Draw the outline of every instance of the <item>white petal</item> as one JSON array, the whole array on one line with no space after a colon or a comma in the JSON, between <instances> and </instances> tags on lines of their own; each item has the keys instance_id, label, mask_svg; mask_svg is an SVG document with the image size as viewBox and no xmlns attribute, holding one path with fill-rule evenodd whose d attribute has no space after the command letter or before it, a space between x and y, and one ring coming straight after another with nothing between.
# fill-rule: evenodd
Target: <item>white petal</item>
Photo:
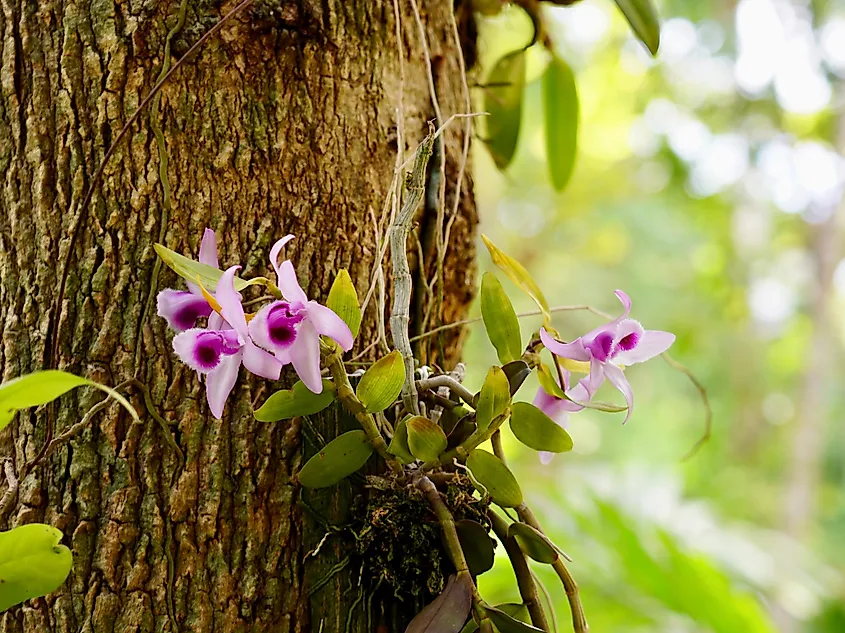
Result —
<instances>
[{"instance_id":1,"label":"white petal","mask_svg":"<svg viewBox=\"0 0 845 633\"><path fill-rule=\"evenodd\" d=\"M354 343L354 339L348 326L333 310L314 301L309 301L307 305L307 310L308 318L314 326L318 333L333 339L339 344L344 351L349 351L352 347Z\"/></svg>"},{"instance_id":2,"label":"white petal","mask_svg":"<svg viewBox=\"0 0 845 633\"><path fill-rule=\"evenodd\" d=\"M651 330L645 330L642 334L636 346L631 350L617 354L613 359L614 363L626 366L646 361L666 351L674 342L676 338L674 334L668 332Z\"/></svg>"}]
</instances>

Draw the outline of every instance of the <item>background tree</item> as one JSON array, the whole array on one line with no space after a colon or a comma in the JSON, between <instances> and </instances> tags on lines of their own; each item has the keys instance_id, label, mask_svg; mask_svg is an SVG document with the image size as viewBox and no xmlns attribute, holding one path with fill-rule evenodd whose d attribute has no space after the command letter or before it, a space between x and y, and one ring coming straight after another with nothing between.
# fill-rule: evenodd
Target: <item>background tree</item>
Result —
<instances>
[{"instance_id":1,"label":"background tree","mask_svg":"<svg viewBox=\"0 0 845 633\"><path fill-rule=\"evenodd\" d=\"M279 3L272 0L246 8L177 71L108 162L88 208L81 205L109 146L160 76L234 5L213 3L6 3L0 23L0 165L2 172L0 227L1 360L4 379L52 365L114 385L135 378L130 390L143 421L136 425L119 407L107 406L80 435L38 459L46 441L77 423L99 396L83 393L65 398L57 408L22 414L14 430L3 435L2 453L12 456L21 487L2 520L9 526L40 520L62 529L75 555L72 576L58 592L2 615L2 631L318 631L308 615L310 577L303 568L304 555L326 530L304 519L292 477L301 461L301 426L255 422L250 405L267 394L263 382L240 384L221 422L210 417L196 375L174 362L164 322L155 316L155 291L173 284L174 275L155 261L154 242L194 255L206 225L218 231L221 264L243 263L248 274L266 273L268 247L285 232L297 234L292 258L308 295L323 300L338 268L346 267L363 298L381 261L379 250L397 155L409 154L435 121L467 110L462 55L472 60L475 42L472 22L453 16L451 3L427 3L418 14L414 3L336 1ZM421 292L414 298L416 330L461 318L473 292L473 238L476 221L470 174L465 168L463 125L453 125L434 156L410 251L417 289L442 277L442 292ZM345 572L322 589L336 616L361 598L344 586ZM447 366L455 360L461 337L456 329L442 337L427 359ZM378 291L365 317L361 346L377 338ZM141 395L145 387L164 424L153 419ZM339 630L339 616L322 630ZM457 16L468 16L468 9L458 1ZM385 612L369 600L369 613ZM450 226L447 250L442 234Z\"/></svg>"}]
</instances>

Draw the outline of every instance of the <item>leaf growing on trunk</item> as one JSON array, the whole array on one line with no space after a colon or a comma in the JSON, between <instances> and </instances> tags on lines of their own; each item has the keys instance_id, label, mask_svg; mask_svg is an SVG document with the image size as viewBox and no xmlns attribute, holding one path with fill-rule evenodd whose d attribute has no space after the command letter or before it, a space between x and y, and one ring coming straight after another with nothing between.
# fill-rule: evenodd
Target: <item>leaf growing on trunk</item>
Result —
<instances>
[{"instance_id":1,"label":"leaf growing on trunk","mask_svg":"<svg viewBox=\"0 0 845 633\"><path fill-rule=\"evenodd\" d=\"M70 550L60 543L62 536L62 532L51 526L36 523L24 525L5 532L0 532L0 612L32 598L46 595L58 588L64 583L71 569L72 557Z\"/></svg>"},{"instance_id":2,"label":"leaf growing on trunk","mask_svg":"<svg viewBox=\"0 0 845 633\"><path fill-rule=\"evenodd\" d=\"M521 114L525 81L525 50L519 50L506 55L498 61L488 76L485 91L484 108L490 115L486 117L487 131L487 145L497 167L501 170L505 169L511 161L515 153L520 130Z\"/></svg>"},{"instance_id":3,"label":"leaf growing on trunk","mask_svg":"<svg viewBox=\"0 0 845 633\"><path fill-rule=\"evenodd\" d=\"M76 387L89 386L102 390L118 402L128 411L135 421L139 421L138 414L125 398L112 389L96 382L59 370L45 370L31 373L6 382L0 385L0 430L8 425L18 410L41 405L52 401Z\"/></svg>"},{"instance_id":4,"label":"leaf growing on trunk","mask_svg":"<svg viewBox=\"0 0 845 633\"><path fill-rule=\"evenodd\" d=\"M656 10L651 0L616 0L617 5L629 23L637 37L647 48L653 56L656 56L659 47L660 37L660 26Z\"/></svg>"},{"instance_id":5,"label":"leaf growing on trunk","mask_svg":"<svg viewBox=\"0 0 845 633\"><path fill-rule=\"evenodd\" d=\"M222 274L220 269L204 264L173 251L160 244L155 244L154 249L162 261L177 274L187 281L193 283L197 283L198 279L202 286L209 291L215 291L218 282ZM235 290L240 291L252 285L266 283L266 278L255 278L248 281L235 276L234 284Z\"/></svg>"},{"instance_id":6,"label":"leaf growing on trunk","mask_svg":"<svg viewBox=\"0 0 845 633\"><path fill-rule=\"evenodd\" d=\"M505 612L503 609L485 606L488 615L500 633L542 633L542 630L527 623L519 620Z\"/></svg>"},{"instance_id":7,"label":"leaf growing on trunk","mask_svg":"<svg viewBox=\"0 0 845 633\"><path fill-rule=\"evenodd\" d=\"M373 364L362 377L356 391L357 397L364 405L367 411L371 413L385 410L392 404L400 394L405 378L405 370L403 360L399 351L394 351Z\"/></svg>"},{"instance_id":8,"label":"leaf growing on trunk","mask_svg":"<svg viewBox=\"0 0 845 633\"><path fill-rule=\"evenodd\" d=\"M422 416L416 416L407 420L406 424L408 444L411 454L422 461L432 461L437 459L447 446L447 438L444 432L437 424Z\"/></svg>"},{"instance_id":9,"label":"leaf growing on trunk","mask_svg":"<svg viewBox=\"0 0 845 633\"><path fill-rule=\"evenodd\" d=\"M526 606L522 603L504 603L495 606L494 608L521 622L530 623L530 615ZM478 625L474 620L470 620L460 633L473 633L478 629Z\"/></svg>"},{"instance_id":10,"label":"leaf growing on trunk","mask_svg":"<svg viewBox=\"0 0 845 633\"><path fill-rule=\"evenodd\" d=\"M568 433L541 410L532 404L524 402L513 403L511 417L509 421L511 430L519 441L530 448L539 451L546 451L556 453L566 452L573 448L573 442Z\"/></svg>"},{"instance_id":11,"label":"leaf growing on trunk","mask_svg":"<svg viewBox=\"0 0 845 633\"><path fill-rule=\"evenodd\" d=\"M308 488L321 488L330 486L335 484L362 467L374 450L363 430L353 430L339 436L330 442L320 451L312 457L308 461L299 472L298 479L301 485Z\"/></svg>"},{"instance_id":12,"label":"leaf growing on trunk","mask_svg":"<svg viewBox=\"0 0 845 633\"><path fill-rule=\"evenodd\" d=\"M466 461L466 465L478 481L486 490L495 503L503 507L517 507L523 502L523 496L517 480L505 464L494 455L481 449L471 451Z\"/></svg>"},{"instance_id":13,"label":"leaf growing on trunk","mask_svg":"<svg viewBox=\"0 0 845 633\"><path fill-rule=\"evenodd\" d=\"M540 309L544 318L544 325L551 326L551 317L549 305L540 288L525 268L517 261L503 252L484 235L481 235L494 264L527 294L531 297Z\"/></svg>"},{"instance_id":14,"label":"leaf growing on trunk","mask_svg":"<svg viewBox=\"0 0 845 633\"><path fill-rule=\"evenodd\" d=\"M544 535L529 525L520 522L516 522L509 525L508 530L508 536L515 538L523 552L532 559L545 564L552 564L558 557L558 550L550 540Z\"/></svg>"},{"instance_id":15,"label":"leaf growing on trunk","mask_svg":"<svg viewBox=\"0 0 845 633\"><path fill-rule=\"evenodd\" d=\"M493 273L485 272L482 279L480 304L485 329L489 339L496 350L500 363L505 364L520 358L522 354L522 348L520 328L517 316L511 302L499 281Z\"/></svg>"},{"instance_id":16,"label":"leaf growing on trunk","mask_svg":"<svg viewBox=\"0 0 845 633\"><path fill-rule=\"evenodd\" d=\"M509 383L507 377L500 367L492 366L488 372L477 400L476 421L479 429L486 430L494 420L505 412L511 400Z\"/></svg>"},{"instance_id":17,"label":"leaf growing on trunk","mask_svg":"<svg viewBox=\"0 0 845 633\"><path fill-rule=\"evenodd\" d=\"M267 422L273 422L300 416L316 414L326 408L335 400L335 386L330 380L322 379L323 389L320 394L314 394L300 381L294 384L291 390L280 390L272 394L259 409L255 410L254 415L257 420Z\"/></svg>"},{"instance_id":18,"label":"leaf growing on trunk","mask_svg":"<svg viewBox=\"0 0 845 633\"><path fill-rule=\"evenodd\" d=\"M411 416L407 416L396 425L393 436L387 450L391 454L395 456L404 464L409 464L415 462L415 457L411 452L408 443L408 437L407 422Z\"/></svg>"},{"instance_id":19,"label":"leaf growing on trunk","mask_svg":"<svg viewBox=\"0 0 845 633\"><path fill-rule=\"evenodd\" d=\"M471 574L477 576L491 569L494 562L494 555L495 543L486 530L480 523L467 519L456 522L455 526L461 546L467 561Z\"/></svg>"},{"instance_id":20,"label":"leaf growing on trunk","mask_svg":"<svg viewBox=\"0 0 845 633\"><path fill-rule=\"evenodd\" d=\"M346 323L354 338L358 335L362 318L357 292L349 274L346 269L340 269L332 285L325 305L332 310Z\"/></svg>"},{"instance_id":21,"label":"leaf growing on trunk","mask_svg":"<svg viewBox=\"0 0 845 633\"><path fill-rule=\"evenodd\" d=\"M465 572L450 576L444 591L413 618L404 633L458 633L466 622L471 606L472 593L471 586L471 578Z\"/></svg>"},{"instance_id":22,"label":"leaf growing on trunk","mask_svg":"<svg viewBox=\"0 0 845 633\"><path fill-rule=\"evenodd\" d=\"M508 379L511 396L514 396L530 374L531 370L528 364L522 360L515 360L502 366L502 369Z\"/></svg>"},{"instance_id":23,"label":"leaf growing on trunk","mask_svg":"<svg viewBox=\"0 0 845 633\"><path fill-rule=\"evenodd\" d=\"M550 177L555 190L560 191L564 190L570 179L574 168L577 149L577 136L579 120L579 104L574 74L570 66L560 58L553 56L542 78L546 150Z\"/></svg>"}]
</instances>

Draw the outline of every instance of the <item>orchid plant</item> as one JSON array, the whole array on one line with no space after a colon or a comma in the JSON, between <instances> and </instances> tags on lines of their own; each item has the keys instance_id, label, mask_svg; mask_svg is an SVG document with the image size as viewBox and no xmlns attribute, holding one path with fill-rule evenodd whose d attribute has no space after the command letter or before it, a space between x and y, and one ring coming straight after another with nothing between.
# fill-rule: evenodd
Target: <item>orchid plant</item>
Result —
<instances>
[{"instance_id":1,"label":"orchid plant","mask_svg":"<svg viewBox=\"0 0 845 633\"><path fill-rule=\"evenodd\" d=\"M466 627L504 633L549 630L548 618L536 597L534 578L525 575L525 556L552 565L567 590L574 631L587 632L586 619L562 553L547 537L524 501L518 482L505 464L501 435L505 422L519 441L538 452L543 463L574 446L565 428L571 415L587 408L632 414L633 394L625 369L664 353L676 340L672 333L647 329L630 317L632 301L621 289L615 292L623 308L621 315L578 337L566 337L552 327L551 308L527 270L484 238L495 265L537 303L544 322L525 344L518 319L503 286L493 273L485 273L481 287L481 311L486 330L501 363L492 367L477 394L465 387L455 375L438 373L424 366L409 374L401 348L373 362L354 388L342 354L352 349L362 320L357 295L346 270L339 273L325 305L308 298L289 259L279 260L292 235L276 241L268 256L276 278L239 279L240 266L218 268L216 238L212 230L205 230L197 262L158 245L157 250L164 262L188 281L188 290L165 289L158 295L158 313L174 331L173 352L204 381L210 413L220 419L224 414L226 400L236 384L241 366L254 375L276 381L289 364L300 379L292 388L275 392L255 412L256 420L275 421L319 413L336 400L361 423L361 430L347 432L329 441L298 473L299 484L309 489L333 486L362 467L374 453L379 453L387 479L421 492L441 526L454 573L440 595L412 622L408 632L427 630L418 623L433 618L455 633L474 612ZM524 611L487 604L479 594L473 578L491 566L493 541L486 536L491 529L505 546L519 577ZM461 535L437 485L459 480L477 488L476 497L486 508L486 522L461 521ZM242 292L251 285L262 285L273 296L254 313L247 312ZM540 385L532 403L513 401L528 375L536 370ZM597 402L595 396L605 380L622 393L625 406ZM491 508L515 508L517 518L509 521ZM478 561L478 542L489 543L491 550ZM454 629L437 619L451 613ZM551 368L544 358L543 350L550 352ZM493 453L480 447L490 440Z\"/></svg>"}]
</instances>

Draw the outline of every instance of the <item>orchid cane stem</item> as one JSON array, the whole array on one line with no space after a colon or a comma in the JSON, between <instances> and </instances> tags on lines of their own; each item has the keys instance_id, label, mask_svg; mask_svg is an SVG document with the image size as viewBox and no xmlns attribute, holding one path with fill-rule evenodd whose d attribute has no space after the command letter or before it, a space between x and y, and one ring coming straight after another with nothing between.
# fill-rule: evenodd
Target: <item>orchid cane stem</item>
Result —
<instances>
[{"instance_id":1,"label":"orchid cane stem","mask_svg":"<svg viewBox=\"0 0 845 633\"><path fill-rule=\"evenodd\" d=\"M493 531L504 547L509 558L516 577L520 595L529 612L533 625L545 631L550 631L549 625L544 612L537 588L530 570L526 557L515 538L508 536L508 523L491 509L487 510Z\"/></svg>"},{"instance_id":2,"label":"orchid cane stem","mask_svg":"<svg viewBox=\"0 0 845 633\"><path fill-rule=\"evenodd\" d=\"M346 373L341 355L336 349L325 355L325 364L329 369L337 390L337 398L348 412L356 417L374 448L396 474L400 474L404 472L402 465L395 457L388 452L386 443L378 428L375 419L371 413L367 412L364 406L357 397ZM328 351L328 346L323 346L323 352Z\"/></svg>"},{"instance_id":3,"label":"orchid cane stem","mask_svg":"<svg viewBox=\"0 0 845 633\"><path fill-rule=\"evenodd\" d=\"M577 585L560 555L552 565L563 585L572 613L573 628L575 633L587 633L589 629L580 599ZM539 523L533 513L524 502L515 509L521 520L540 532L544 533Z\"/></svg>"}]
</instances>

